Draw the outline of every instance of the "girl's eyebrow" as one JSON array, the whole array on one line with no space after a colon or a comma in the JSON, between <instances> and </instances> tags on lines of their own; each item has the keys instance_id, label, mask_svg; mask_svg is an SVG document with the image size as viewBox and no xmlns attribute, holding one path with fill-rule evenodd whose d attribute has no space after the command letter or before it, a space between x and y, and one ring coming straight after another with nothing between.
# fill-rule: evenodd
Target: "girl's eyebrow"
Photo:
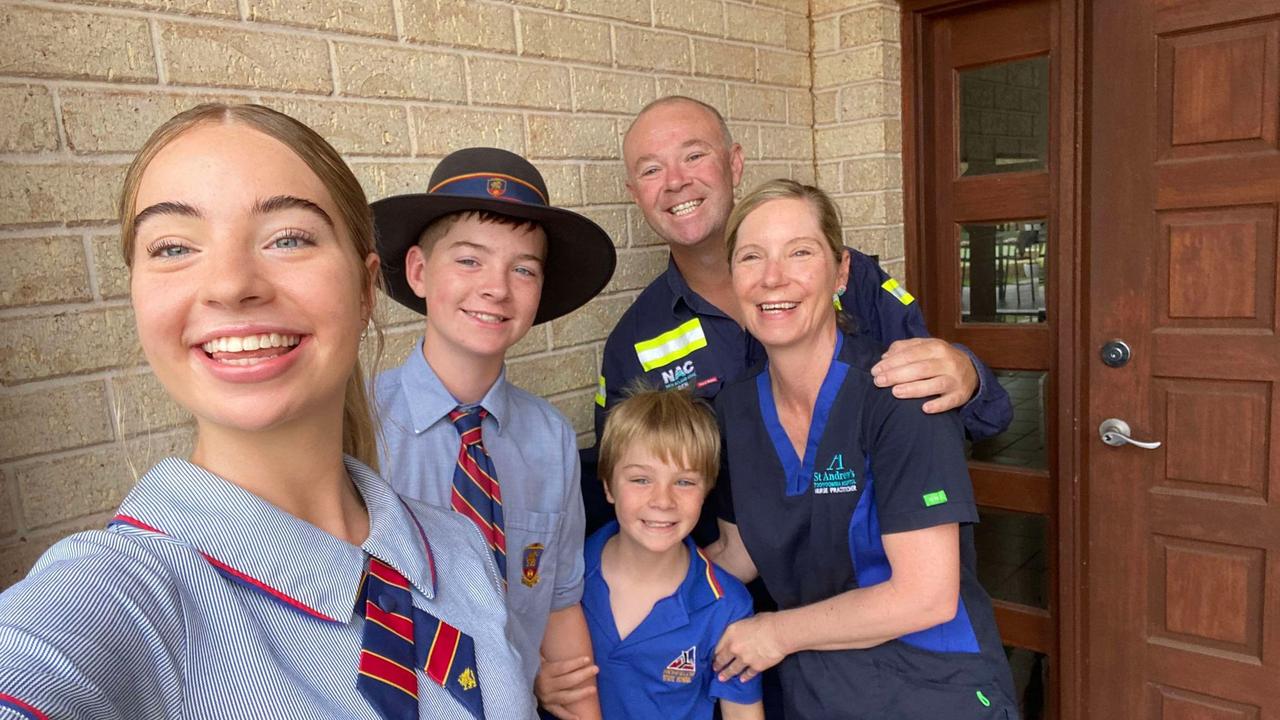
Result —
<instances>
[{"instance_id":1,"label":"girl's eyebrow","mask_svg":"<svg viewBox=\"0 0 1280 720\"><path fill-rule=\"evenodd\" d=\"M193 206L184 202L167 201L154 204L140 211L133 220L135 231L145 220L162 215L177 215L196 218L203 217L201 212Z\"/></svg>"},{"instance_id":2,"label":"girl's eyebrow","mask_svg":"<svg viewBox=\"0 0 1280 720\"><path fill-rule=\"evenodd\" d=\"M312 201L295 196L287 195L279 195L257 201L252 210L256 214L265 214L294 208L307 210L317 215L322 219L332 228L334 224L331 218L322 208Z\"/></svg>"},{"instance_id":3,"label":"girl's eyebrow","mask_svg":"<svg viewBox=\"0 0 1280 720\"><path fill-rule=\"evenodd\" d=\"M334 226L332 219L320 206L309 200L291 195L279 195L257 201L252 209L253 214L267 214L283 210L297 208L312 212L325 221L330 227ZM165 201L149 206L138 213L134 219L134 227L138 229L145 220L162 215L176 215L201 219L203 215L199 209L187 203L175 201Z\"/></svg>"}]
</instances>

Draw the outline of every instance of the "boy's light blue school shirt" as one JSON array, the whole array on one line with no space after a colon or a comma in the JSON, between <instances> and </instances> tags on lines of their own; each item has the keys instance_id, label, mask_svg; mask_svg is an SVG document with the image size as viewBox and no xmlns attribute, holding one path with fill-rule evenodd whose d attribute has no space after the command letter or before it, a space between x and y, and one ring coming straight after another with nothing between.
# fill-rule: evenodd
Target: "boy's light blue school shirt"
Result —
<instances>
[{"instance_id":1,"label":"boy's light blue school shirt","mask_svg":"<svg viewBox=\"0 0 1280 720\"><path fill-rule=\"evenodd\" d=\"M583 604L599 671L597 678L600 704L604 718L659 718L663 720L711 720L717 698L744 705L761 701L763 684L759 675L744 683L735 678L721 683L713 669L714 649L725 629L734 622L752 616L752 598L744 586L726 571L708 562L690 538L683 540L691 558L685 578L673 594L656 602L646 618L624 638L620 638L612 611L609 588L601 569L601 555L606 542L620 531L617 521L612 521L594 533L585 544L586 580Z\"/></svg>"},{"instance_id":2,"label":"boy's light blue school shirt","mask_svg":"<svg viewBox=\"0 0 1280 720\"><path fill-rule=\"evenodd\" d=\"M521 665L504 632L505 618L494 564L481 536L463 518L399 498L375 472L349 457L346 466L369 511L370 535L362 546L351 545L187 461L169 457L152 468L126 497L109 529L79 533L54 544L24 579L0 595L0 718L101 718L125 720L255 717L382 720L356 687L364 618L353 611L368 553L393 566L410 580L414 604L473 637L486 718L535 718L530 686L513 680ZM472 720L467 710L418 669L420 717Z\"/></svg>"},{"instance_id":3,"label":"boy's light blue school shirt","mask_svg":"<svg viewBox=\"0 0 1280 720\"><path fill-rule=\"evenodd\" d=\"M505 369L479 403L490 414L482 423L483 445L493 461L501 489L507 546L507 602L510 612L511 634L524 661L527 678L531 681L540 663L539 651L550 612L577 604L582 598L584 521L576 436L566 419L549 403L506 382ZM405 363L378 375L373 392L383 435L380 451L382 473L400 494L447 510L460 443L459 435L447 416L458 404L424 358L420 338Z\"/></svg>"}]
</instances>

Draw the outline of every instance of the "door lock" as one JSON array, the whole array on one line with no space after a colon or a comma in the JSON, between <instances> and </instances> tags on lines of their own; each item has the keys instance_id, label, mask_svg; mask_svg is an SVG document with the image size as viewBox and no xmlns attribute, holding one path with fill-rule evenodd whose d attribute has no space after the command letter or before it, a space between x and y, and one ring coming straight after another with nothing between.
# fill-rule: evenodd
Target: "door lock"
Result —
<instances>
[{"instance_id":1,"label":"door lock","mask_svg":"<svg viewBox=\"0 0 1280 720\"><path fill-rule=\"evenodd\" d=\"M1102 362L1109 367L1118 368L1127 364L1131 357L1131 350L1127 343L1120 339L1112 339L1104 344L1100 350L1100 354Z\"/></svg>"}]
</instances>

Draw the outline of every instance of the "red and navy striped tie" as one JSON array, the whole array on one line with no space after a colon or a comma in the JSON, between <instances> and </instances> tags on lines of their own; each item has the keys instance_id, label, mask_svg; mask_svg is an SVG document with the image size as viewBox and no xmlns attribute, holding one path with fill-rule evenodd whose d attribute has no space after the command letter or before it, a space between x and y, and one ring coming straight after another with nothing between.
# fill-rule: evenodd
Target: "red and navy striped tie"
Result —
<instances>
[{"instance_id":1,"label":"red and navy striped tie","mask_svg":"<svg viewBox=\"0 0 1280 720\"><path fill-rule=\"evenodd\" d=\"M415 666L414 617L411 594L407 581L401 573L371 556L357 609L365 617L357 687L386 720L398 720L418 717L418 684Z\"/></svg>"},{"instance_id":2,"label":"red and navy striped tie","mask_svg":"<svg viewBox=\"0 0 1280 720\"><path fill-rule=\"evenodd\" d=\"M421 668L429 679L442 686L478 720L484 720L483 702L475 660L474 640L456 628L413 606L411 590L405 576L371 555L357 603L357 611L365 618L357 688L385 720L409 720L419 717L417 668Z\"/></svg>"},{"instance_id":3,"label":"red and navy striped tie","mask_svg":"<svg viewBox=\"0 0 1280 720\"><path fill-rule=\"evenodd\" d=\"M482 445L481 422L489 414L482 408L457 408L448 415L459 433L461 441L454 477L451 501L453 509L471 519L479 528L492 549L505 588L506 581L506 544L500 486L497 480L493 462Z\"/></svg>"}]
</instances>

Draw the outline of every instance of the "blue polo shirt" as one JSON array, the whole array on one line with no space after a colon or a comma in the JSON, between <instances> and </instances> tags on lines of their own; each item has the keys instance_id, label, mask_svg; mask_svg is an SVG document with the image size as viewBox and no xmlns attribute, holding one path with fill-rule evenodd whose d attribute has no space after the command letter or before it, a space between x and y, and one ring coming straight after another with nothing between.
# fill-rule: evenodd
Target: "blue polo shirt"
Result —
<instances>
[{"instance_id":1,"label":"blue polo shirt","mask_svg":"<svg viewBox=\"0 0 1280 720\"><path fill-rule=\"evenodd\" d=\"M659 718L663 720L710 720L717 698L748 705L761 700L760 677L744 683L734 679L722 684L712 669L714 650L726 627L752 615L752 599L742 584L722 569L709 562L688 537L684 540L691 557L687 575L675 593L657 602L644 620L624 639L619 638L610 603L610 591L601 571L601 554L606 542L620 530L615 520L589 537L585 546L586 571L583 603L599 673L597 680L601 708L604 718Z\"/></svg>"},{"instance_id":2,"label":"blue polo shirt","mask_svg":"<svg viewBox=\"0 0 1280 720\"><path fill-rule=\"evenodd\" d=\"M883 349L864 335L838 334L833 358L818 395L803 458L798 456L779 421L766 364L751 376L722 390L716 401L727 469L720 479L725 519L736 523L744 543L770 594L783 610L808 605L853 589L882 583L892 575L881 536L952 523L960 524L961 584L957 613L951 621L865 650L805 651L789 656L779 665L788 720L893 718L903 720L1016 718L1012 681L988 597L978 581L971 523L978 519L964 457L961 422L956 412L928 415L920 411L921 400L900 400L873 384L869 371Z\"/></svg>"},{"instance_id":3,"label":"blue polo shirt","mask_svg":"<svg viewBox=\"0 0 1280 720\"><path fill-rule=\"evenodd\" d=\"M692 388L697 395L712 399L725 384L739 380L765 357L761 345L732 318L691 290L672 260L665 272L644 289L618 322L606 341L596 397L595 420L596 438L601 437L606 409L623 399L628 386L640 377L653 388ZM850 275L842 306L856 328L885 346L901 339L930 337L916 299L866 255L850 248ZM979 375L979 389L973 398L959 410L966 431L974 441L997 435L1009 425L1013 416L1010 399L989 368L964 346L956 345L972 358Z\"/></svg>"}]
</instances>

